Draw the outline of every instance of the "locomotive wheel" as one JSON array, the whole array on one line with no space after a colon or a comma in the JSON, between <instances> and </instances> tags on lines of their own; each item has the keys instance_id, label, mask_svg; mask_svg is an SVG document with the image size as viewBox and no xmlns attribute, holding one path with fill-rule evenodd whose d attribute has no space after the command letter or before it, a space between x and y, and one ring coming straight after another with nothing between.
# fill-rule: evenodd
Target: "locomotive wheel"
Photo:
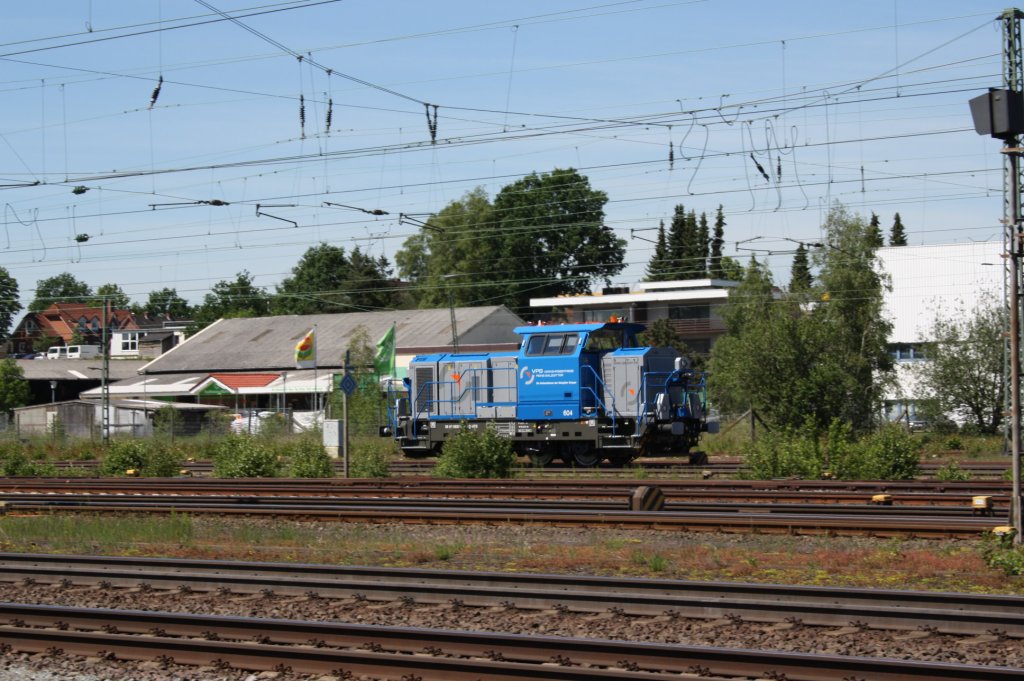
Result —
<instances>
[{"instance_id":1,"label":"locomotive wheel","mask_svg":"<svg viewBox=\"0 0 1024 681\"><path fill-rule=\"evenodd\" d=\"M539 467L549 466L555 458L555 450L551 447L543 447L527 452L527 455L533 465Z\"/></svg>"},{"instance_id":2,"label":"locomotive wheel","mask_svg":"<svg viewBox=\"0 0 1024 681\"><path fill-rule=\"evenodd\" d=\"M590 468L595 466L600 462L603 457L590 443L579 442L577 443L568 443L563 446L561 457L566 464L584 468Z\"/></svg>"}]
</instances>

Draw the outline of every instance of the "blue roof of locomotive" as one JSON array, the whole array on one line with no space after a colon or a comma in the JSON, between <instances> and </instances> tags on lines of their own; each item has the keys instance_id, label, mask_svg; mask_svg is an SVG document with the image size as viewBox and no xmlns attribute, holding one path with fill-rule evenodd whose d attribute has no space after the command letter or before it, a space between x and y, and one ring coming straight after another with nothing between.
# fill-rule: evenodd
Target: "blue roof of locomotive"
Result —
<instances>
[{"instance_id":1,"label":"blue roof of locomotive","mask_svg":"<svg viewBox=\"0 0 1024 681\"><path fill-rule=\"evenodd\" d=\"M643 325L629 322L590 322L586 323L578 323L524 326L515 328L514 332L521 335L544 333L587 332L591 332L606 328L613 330L626 330L638 333L644 330Z\"/></svg>"}]
</instances>

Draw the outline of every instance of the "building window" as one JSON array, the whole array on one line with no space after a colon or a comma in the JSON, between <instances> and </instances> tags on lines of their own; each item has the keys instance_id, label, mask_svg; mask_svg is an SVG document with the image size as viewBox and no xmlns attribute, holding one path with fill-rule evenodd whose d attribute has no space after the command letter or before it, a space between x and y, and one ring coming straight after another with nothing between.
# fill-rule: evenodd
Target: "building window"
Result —
<instances>
[{"instance_id":1,"label":"building window","mask_svg":"<svg viewBox=\"0 0 1024 681\"><path fill-rule=\"evenodd\" d=\"M670 306L668 310L669 319L678 320L684 320L709 319L710 315L710 306L706 304L701 305L677 306Z\"/></svg>"},{"instance_id":2,"label":"building window","mask_svg":"<svg viewBox=\"0 0 1024 681\"><path fill-rule=\"evenodd\" d=\"M121 350L127 352L133 352L138 350L138 332L127 332L122 334L121 346Z\"/></svg>"},{"instance_id":3,"label":"building window","mask_svg":"<svg viewBox=\"0 0 1024 681\"><path fill-rule=\"evenodd\" d=\"M94 316L92 319L92 327L93 331L99 331L101 327L101 325L100 321L98 317Z\"/></svg>"},{"instance_id":4,"label":"building window","mask_svg":"<svg viewBox=\"0 0 1024 681\"><path fill-rule=\"evenodd\" d=\"M889 354L896 362L909 362L920 361L926 359L924 349L922 344L914 343L903 343L899 344L890 344L888 348Z\"/></svg>"}]
</instances>

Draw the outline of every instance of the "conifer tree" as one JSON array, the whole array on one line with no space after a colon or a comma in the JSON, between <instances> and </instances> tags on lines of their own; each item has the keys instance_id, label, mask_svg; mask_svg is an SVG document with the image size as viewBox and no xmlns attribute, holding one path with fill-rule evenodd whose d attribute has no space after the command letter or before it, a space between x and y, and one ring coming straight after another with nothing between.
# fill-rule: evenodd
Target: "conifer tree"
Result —
<instances>
[{"instance_id":1,"label":"conifer tree","mask_svg":"<svg viewBox=\"0 0 1024 681\"><path fill-rule=\"evenodd\" d=\"M708 272L707 262L709 254L710 239L709 232L709 226L706 213L702 212L699 219L698 228L697 251L696 255L697 259L694 270L695 272L699 270L698 276L701 278L706 277Z\"/></svg>"},{"instance_id":2,"label":"conifer tree","mask_svg":"<svg viewBox=\"0 0 1024 681\"><path fill-rule=\"evenodd\" d=\"M658 233L654 251L646 267L646 272L645 281L651 282L667 280L671 278L667 273L670 256L667 241L664 220L659 223Z\"/></svg>"},{"instance_id":3,"label":"conifer tree","mask_svg":"<svg viewBox=\"0 0 1024 681\"><path fill-rule=\"evenodd\" d=\"M684 272L687 266L688 246L693 240L693 236L689 231L685 207L681 204L676 204L667 237L668 253L669 257L665 271L665 280L673 280L685 278Z\"/></svg>"},{"instance_id":4,"label":"conifer tree","mask_svg":"<svg viewBox=\"0 0 1024 681\"><path fill-rule=\"evenodd\" d=\"M791 274L791 280L789 288L790 292L795 292L806 291L810 289L812 284L812 278L807 251L803 243L800 243L794 256Z\"/></svg>"},{"instance_id":5,"label":"conifer tree","mask_svg":"<svg viewBox=\"0 0 1024 681\"><path fill-rule=\"evenodd\" d=\"M876 213L872 212L868 228L867 237L871 245L876 248L884 246L884 237L881 230L879 217Z\"/></svg>"},{"instance_id":6,"label":"conifer tree","mask_svg":"<svg viewBox=\"0 0 1024 681\"><path fill-rule=\"evenodd\" d=\"M724 242L724 230L725 222L722 204L717 209L715 221L714 234L710 244L709 265L709 273L712 278L720 279L724 278L722 266L722 249Z\"/></svg>"},{"instance_id":7,"label":"conifer tree","mask_svg":"<svg viewBox=\"0 0 1024 681\"><path fill-rule=\"evenodd\" d=\"M894 222L891 230L889 242L889 246L906 246L907 242L905 230L898 212L894 215Z\"/></svg>"}]
</instances>

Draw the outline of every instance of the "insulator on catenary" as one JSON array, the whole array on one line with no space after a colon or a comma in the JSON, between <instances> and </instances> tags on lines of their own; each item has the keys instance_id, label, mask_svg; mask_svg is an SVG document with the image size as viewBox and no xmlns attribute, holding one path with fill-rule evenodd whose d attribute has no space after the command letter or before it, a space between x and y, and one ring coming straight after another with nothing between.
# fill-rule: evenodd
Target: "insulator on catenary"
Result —
<instances>
[{"instance_id":1,"label":"insulator on catenary","mask_svg":"<svg viewBox=\"0 0 1024 681\"><path fill-rule=\"evenodd\" d=\"M756 167L765 180L770 182L770 177L763 167L756 159L752 153L748 154Z\"/></svg>"},{"instance_id":2,"label":"insulator on catenary","mask_svg":"<svg viewBox=\"0 0 1024 681\"><path fill-rule=\"evenodd\" d=\"M333 99L328 99L328 104L326 116L326 129L329 134L332 122L333 108Z\"/></svg>"},{"instance_id":3,"label":"insulator on catenary","mask_svg":"<svg viewBox=\"0 0 1024 681\"><path fill-rule=\"evenodd\" d=\"M300 95L300 104L299 113L301 134L301 138L305 140L305 133L304 129L305 123L305 112L304 95Z\"/></svg>"},{"instance_id":4,"label":"insulator on catenary","mask_svg":"<svg viewBox=\"0 0 1024 681\"><path fill-rule=\"evenodd\" d=\"M149 104L149 108L152 109L157 101L159 97L162 88L163 80L162 74L158 77L158 82L151 95L151 99Z\"/></svg>"}]
</instances>

